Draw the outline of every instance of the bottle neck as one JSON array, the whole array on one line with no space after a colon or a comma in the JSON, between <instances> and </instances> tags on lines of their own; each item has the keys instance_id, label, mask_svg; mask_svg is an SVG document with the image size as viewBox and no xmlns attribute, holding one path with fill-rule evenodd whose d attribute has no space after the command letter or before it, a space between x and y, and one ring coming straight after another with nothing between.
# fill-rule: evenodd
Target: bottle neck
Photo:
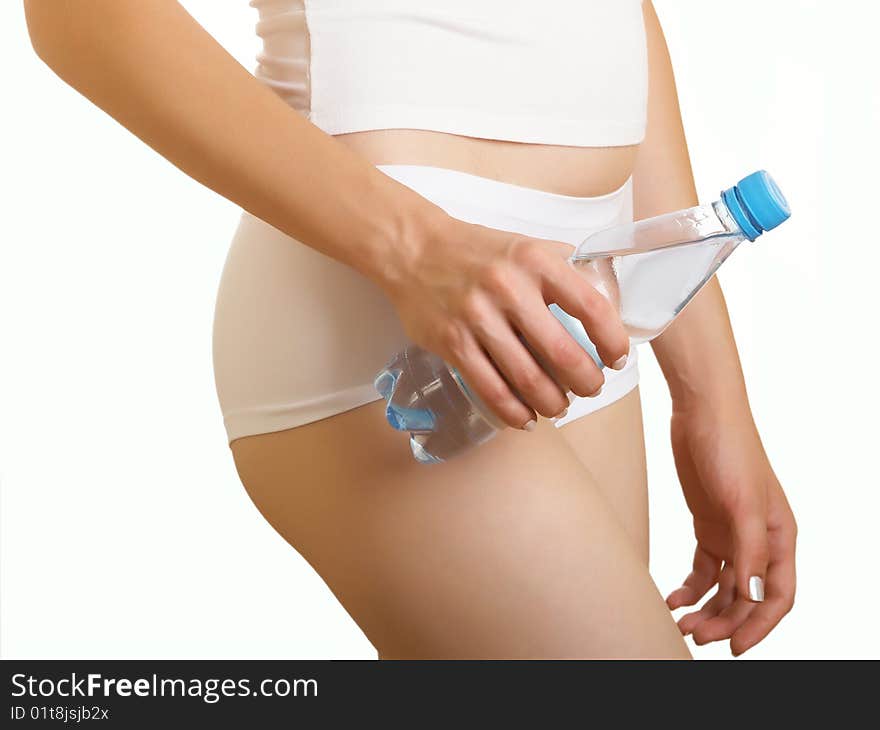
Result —
<instances>
[{"instance_id":1,"label":"bottle neck","mask_svg":"<svg viewBox=\"0 0 880 730\"><path fill-rule=\"evenodd\" d=\"M721 200L717 200L711 204L719 220L726 231L732 234L739 235L746 237L742 229L736 221L725 203Z\"/></svg>"},{"instance_id":2,"label":"bottle neck","mask_svg":"<svg viewBox=\"0 0 880 730\"><path fill-rule=\"evenodd\" d=\"M744 205L736 186L722 191L720 203L735 222L738 230L742 236L750 241L754 241L762 234L763 230L760 226L753 218Z\"/></svg>"}]
</instances>

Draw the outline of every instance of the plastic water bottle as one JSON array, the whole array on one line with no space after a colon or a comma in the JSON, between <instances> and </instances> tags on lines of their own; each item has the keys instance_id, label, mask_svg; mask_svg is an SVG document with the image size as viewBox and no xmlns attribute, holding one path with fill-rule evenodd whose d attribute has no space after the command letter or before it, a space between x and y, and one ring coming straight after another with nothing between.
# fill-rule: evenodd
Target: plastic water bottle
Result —
<instances>
[{"instance_id":1,"label":"plastic water bottle","mask_svg":"<svg viewBox=\"0 0 880 730\"><path fill-rule=\"evenodd\" d=\"M789 206L773 179L763 170L750 175L722 193L720 199L712 203L599 231L585 239L568 262L617 307L633 346L657 337L676 317L743 240L753 241L789 218ZM415 458L421 463L439 463L488 440L506 426L467 385L455 368L413 343L395 355L375 379L374 386L387 403L386 420L397 430L410 432L410 444ZM603 364L582 323L554 304L549 305L550 310L601 368ZM552 370L536 356L536 360L552 375Z\"/></svg>"}]
</instances>

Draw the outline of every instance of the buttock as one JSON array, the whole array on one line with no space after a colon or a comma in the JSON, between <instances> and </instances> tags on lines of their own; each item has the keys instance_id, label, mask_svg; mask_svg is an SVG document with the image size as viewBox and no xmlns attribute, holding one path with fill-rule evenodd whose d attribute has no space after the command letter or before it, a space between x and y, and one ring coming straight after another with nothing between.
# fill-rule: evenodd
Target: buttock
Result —
<instances>
[{"instance_id":1,"label":"buttock","mask_svg":"<svg viewBox=\"0 0 880 730\"><path fill-rule=\"evenodd\" d=\"M353 269L309 247L245 212L234 234L221 277L214 313L213 352L215 383L229 442L241 437L284 430L332 416L379 399L372 381L389 359L409 342L395 309L377 285ZM411 188L462 221L577 245L592 231L632 220L632 180L610 194L596 197L566 196L514 185L448 169L416 165L378 165L378 169ZM608 405L630 392L639 382L635 347L622 371L605 370L606 384L596 398L575 398L558 427Z\"/></svg>"}]
</instances>

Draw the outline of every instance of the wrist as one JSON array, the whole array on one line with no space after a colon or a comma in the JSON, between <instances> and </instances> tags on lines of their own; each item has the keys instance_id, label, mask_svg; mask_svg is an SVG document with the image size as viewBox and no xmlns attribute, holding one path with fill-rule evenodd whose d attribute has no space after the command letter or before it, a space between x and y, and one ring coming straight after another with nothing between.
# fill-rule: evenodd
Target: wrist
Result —
<instances>
[{"instance_id":1,"label":"wrist","mask_svg":"<svg viewBox=\"0 0 880 730\"><path fill-rule=\"evenodd\" d=\"M366 234L355 267L388 294L395 292L417 272L421 258L431 239L450 217L440 208L403 185L389 179L392 185L384 197L387 202L377 210Z\"/></svg>"}]
</instances>

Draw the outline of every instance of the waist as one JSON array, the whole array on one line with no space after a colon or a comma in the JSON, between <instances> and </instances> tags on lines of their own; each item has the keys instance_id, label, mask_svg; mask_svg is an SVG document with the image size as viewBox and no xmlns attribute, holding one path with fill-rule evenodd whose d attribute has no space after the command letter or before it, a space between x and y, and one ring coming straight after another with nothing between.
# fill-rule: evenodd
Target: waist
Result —
<instances>
[{"instance_id":1,"label":"waist","mask_svg":"<svg viewBox=\"0 0 880 730\"><path fill-rule=\"evenodd\" d=\"M633 205L631 180L627 179L616 189L602 195L592 196L573 196L501 181L445 167L402 164L379 164L378 169L431 201L459 220L534 237L564 242L574 246L579 245L586 236L599 230L632 221Z\"/></svg>"},{"instance_id":2,"label":"waist","mask_svg":"<svg viewBox=\"0 0 880 730\"><path fill-rule=\"evenodd\" d=\"M523 143L470 137L427 130L405 129L382 129L336 135L336 139L348 146L374 165L418 165L452 169L502 182L568 196L602 196L617 190L631 177L634 168L638 145L607 147L581 147Z\"/></svg>"}]
</instances>

